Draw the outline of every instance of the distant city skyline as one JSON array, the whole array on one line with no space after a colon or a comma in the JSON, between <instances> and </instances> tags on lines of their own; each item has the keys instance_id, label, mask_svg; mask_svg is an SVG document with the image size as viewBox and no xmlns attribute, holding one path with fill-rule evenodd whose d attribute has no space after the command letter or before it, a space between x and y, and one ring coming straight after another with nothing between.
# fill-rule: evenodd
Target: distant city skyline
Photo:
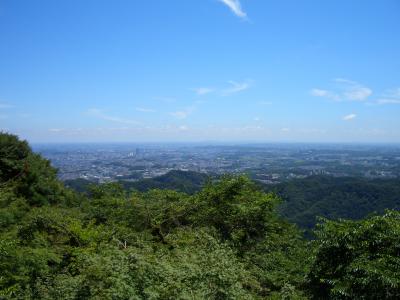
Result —
<instances>
[{"instance_id":1,"label":"distant city skyline","mask_svg":"<svg viewBox=\"0 0 400 300\"><path fill-rule=\"evenodd\" d=\"M357 143L400 143L400 2L396 0L369 1L355 0L302 1L226 0L191 1L187 0L166 1L160 0L136 1L59 0L55 1L2 0L0 7L0 130L16 134L33 143L87 142L199 142L266 143L270 142Z\"/></svg>"}]
</instances>

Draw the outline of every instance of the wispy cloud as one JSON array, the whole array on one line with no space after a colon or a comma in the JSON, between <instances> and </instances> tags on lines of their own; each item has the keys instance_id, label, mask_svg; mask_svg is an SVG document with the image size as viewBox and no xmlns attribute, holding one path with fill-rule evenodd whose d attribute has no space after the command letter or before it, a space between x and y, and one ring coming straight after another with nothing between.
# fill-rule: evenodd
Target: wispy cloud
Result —
<instances>
[{"instance_id":1,"label":"wispy cloud","mask_svg":"<svg viewBox=\"0 0 400 300\"><path fill-rule=\"evenodd\" d=\"M191 89L198 95L205 95L211 93L215 91L215 89L206 87L199 87L201 88L197 88Z\"/></svg>"},{"instance_id":2,"label":"wispy cloud","mask_svg":"<svg viewBox=\"0 0 400 300\"><path fill-rule=\"evenodd\" d=\"M313 89L310 91L311 95L318 97L324 97L328 96L329 92L330 91L319 89Z\"/></svg>"},{"instance_id":3,"label":"wispy cloud","mask_svg":"<svg viewBox=\"0 0 400 300\"><path fill-rule=\"evenodd\" d=\"M386 94L388 97L399 98L400 98L400 88L397 88L390 90L386 92Z\"/></svg>"},{"instance_id":4,"label":"wispy cloud","mask_svg":"<svg viewBox=\"0 0 400 300\"><path fill-rule=\"evenodd\" d=\"M178 119L185 119L191 114L192 114L195 109L194 105L183 110L179 110L174 112L171 112L170 115Z\"/></svg>"},{"instance_id":5,"label":"wispy cloud","mask_svg":"<svg viewBox=\"0 0 400 300\"><path fill-rule=\"evenodd\" d=\"M248 80L240 82L232 81L233 80L226 82L230 85L228 86L230 87L220 88L200 87L191 89L193 91L198 95L204 95L212 93L215 93L220 95L225 96L237 93L245 90L251 87L252 80Z\"/></svg>"},{"instance_id":6,"label":"wispy cloud","mask_svg":"<svg viewBox=\"0 0 400 300\"><path fill-rule=\"evenodd\" d=\"M327 90L319 89L312 89L310 92L311 95L317 97L323 97L327 98L331 100L338 101L342 100L341 99L339 95Z\"/></svg>"},{"instance_id":7,"label":"wispy cloud","mask_svg":"<svg viewBox=\"0 0 400 300\"><path fill-rule=\"evenodd\" d=\"M186 111L174 111L176 112L171 112L170 115L178 119L183 119L187 118L190 113Z\"/></svg>"},{"instance_id":8,"label":"wispy cloud","mask_svg":"<svg viewBox=\"0 0 400 300\"><path fill-rule=\"evenodd\" d=\"M134 120L128 119L127 119L109 115L105 113L101 110L96 108L92 108L87 111L88 114L99 119L100 119L112 122L124 124L135 125L139 124L140 123Z\"/></svg>"},{"instance_id":9,"label":"wispy cloud","mask_svg":"<svg viewBox=\"0 0 400 300\"><path fill-rule=\"evenodd\" d=\"M14 106L10 104L6 103L2 102L4 103L0 103L0 110L5 110L10 108L14 108ZM5 114L1 113L3 114L0 114L0 120L5 120L9 118L9 116Z\"/></svg>"},{"instance_id":10,"label":"wispy cloud","mask_svg":"<svg viewBox=\"0 0 400 300\"><path fill-rule=\"evenodd\" d=\"M136 111L148 113L154 113L155 111L154 109L139 107L134 108L136 109Z\"/></svg>"},{"instance_id":11,"label":"wispy cloud","mask_svg":"<svg viewBox=\"0 0 400 300\"><path fill-rule=\"evenodd\" d=\"M335 81L344 85L344 90L343 95L345 100L346 99L354 101L363 101L367 99L371 94L372 96L372 91L371 89L360 84L354 81L349 80L340 78L339 78L335 80Z\"/></svg>"},{"instance_id":12,"label":"wispy cloud","mask_svg":"<svg viewBox=\"0 0 400 300\"><path fill-rule=\"evenodd\" d=\"M258 104L263 105L271 105L274 103L270 101L259 101Z\"/></svg>"},{"instance_id":13,"label":"wispy cloud","mask_svg":"<svg viewBox=\"0 0 400 300\"><path fill-rule=\"evenodd\" d=\"M189 127L185 125L181 125L183 126L179 126L178 129L181 131L188 131L189 129Z\"/></svg>"},{"instance_id":14,"label":"wispy cloud","mask_svg":"<svg viewBox=\"0 0 400 300\"><path fill-rule=\"evenodd\" d=\"M243 91L249 88L250 86L250 81L242 82L229 81L228 83L232 86L228 88L223 90L222 91L222 95L226 96L229 95Z\"/></svg>"},{"instance_id":15,"label":"wispy cloud","mask_svg":"<svg viewBox=\"0 0 400 300\"><path fill-rule=\"evenodd\" d=\"M239 0L218 0L221 2L225 4L234 14L240 18L245 19L247 18L247 14L242 10L241 3L240 4Z\"/></svg>"},{"instance_id":16,"label":"wispy cloud","mask_svg":"<svg viewBox=\"0 0 400 300\"><path fill-rule=\"evenodd\" d=\"M400 99L378 99L377 102L377 104L381 105L390 104L400 104Z\"/></svg>"},{"instance_id":17,"label":"wispy cloud","mask_svg":"<svg viewBox=\"0 0 400 300\"><path fill-rule=\"evenodd\" d=\"M345 115L342 119L345 121L350 121L356 118L357 116L357 115L353 113L351 114Z\"/></svg>"},{"instance_id":18,"label":"wispy cloud","mask_svg":"<svg viewBox=\"0 0 400 300\"><path fill-rule=\"evenodd\" d=\"M380 105L391 104L400 104L400 88L398 88L394 89L388 90L384 93L383 93L382 97L377 100L376 103L376 104Z\"/></svg>"},{"instance_id":19,"label":"wispy cloud","mask_svg":"<svg viewBox=\"0 0 400 300\"><path fill-rule=\"evenodd\" d=\"M336 86L335 90L331 90L316 88L312 89L310 92L311 95L317 97L323 97L335 101L365 101L368 97L372 95L373 91L369 88L357 82L351 80L340 78L338 78L333 80Z\"/></svg>"}]
</instances>

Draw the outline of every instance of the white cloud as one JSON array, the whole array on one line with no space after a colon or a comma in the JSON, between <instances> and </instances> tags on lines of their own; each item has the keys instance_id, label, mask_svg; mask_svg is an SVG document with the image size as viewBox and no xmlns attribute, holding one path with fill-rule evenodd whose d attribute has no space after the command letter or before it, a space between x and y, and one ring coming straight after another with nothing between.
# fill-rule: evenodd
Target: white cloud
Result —
<instances>
[{"instance_id":1,"label":"white cloud","mask_svg":"<svg viewBox=\"0 0 400 300\"><path fill-rule=\"evenodd\" d=\"M184 119L188 117L189 113L186 111L174 111L176 112L171 112L170 115L178 119Z\"/></svg>"},{"instance_id":2,"label":"white cloud","mask_svg":"<svg viewBox=\"0 0 400 300\"><path fill-rule=\"evenodd\" d=\"M214 92L214 89L213 88L203 87L199 87L201 88L197 88L191 89L198 95L204 95Z\"/></svg>"},{"instance_id":3,"label":"white cloud","mask_svg":"<svg viewBox=\"0 0 400 300\"><path fill-rule=\"evenodd\" d=\"M320 89L312 89L311 91L311 95L318 97L326 97L329 93L329 91Z\"/></svg>"},{"instance_id":4,"label":"white cloud","mask_svg":"<svg viewBox=\"0 0 400 300\"><path fill-rule=\"evenodd\" d=\"M228 82L231 86L232 87L223 90L222 93L222 94L226 96L232 94L240 92L245 90L249 88L250 87L250 83L248 82L243 82L239 83L234 81L230 81Z\"/></svg>"},{"instance_id":5,"label":"white cloud","mask_svg":"<svg viewBox=\"0 0 400 300\"><path fill-rule=\"evenodd\" d=\"M312 96L319 97L323 97L336 101L340 101L340 96L330 91L321 89L312 89L310 92Z\"/></svg>"},{"instance_id":6,"label":"white cloud","mask_svg":"<svg viewBox=\"0 0 400 300\"><path fill-rule=\"evenodd\" d=\"M357 82L351 80L340 78L334 80L337 86L334 91L323 89L315 88L310 91L311 95L317 97L324 97L336 101L365 101L368 97L372 95L373 91L369 88Z\"/></svg>"},{"instance_id":7,"label":"white cloud","mask_svg":"<svg viewBox=\"0 0 400 300\"><path fill-rule=\"evenodd\" d=\"M393 98L399 98L400 100L400 88L394 88L396 89L388 90L385 95L388 97Z\"/></svg>"},{"instance_id":8,"label":"white cloud","mask_svg":"<svg viewBox=\"0 0 400 300\"><path fill-rule=\"evenodd\" d=\"M289 128L281 128L281 132L289 132L292 130Z\"/></svg>"},{"instance_id":9,"label":"white cloud","mask_svg":"<svg viewBox=\"0 0 400 300\"><path fill-rule=\"evenodd\" d=\"M400 88L396 88L396 89L389 90L384 93L382 98L378 99L376 102L376 104L380 105L391 104L400 104Z\"/></svg>"},{"instance_id":10,"label":"white cloud","mask_svg":"<svg viewBox=\"0 0 400 300\"><path fill-rule=\"evenodd\" d=\"M137 109L135 110L141 112L152 113L156 111L154 109L139 107L134 108Z\"/></svg>"},{"instance_id":11,"label":"white cloud","mask_svg":"<svg viewBox=\"0 0 400 300\"><path fill-rule=\"evenodd\" d=\"M251 87L251 80L245 80L247 81L240 82L232 81L228 81L229 87L225 88L218 88L202 87L191 89L193 91L198 95L205 95L211 93L217 93L220 95L225 96L240 92L245 90Z\"/></svg>"},{"instance_id":12,"label":"white cloud","mask_svg":"<svg viewBox=\"0 0 400 300\"><path fill-rule=\"evenodd\" d=\"M170 113L170 115L178 119L185 119L191 114L192 114L196 107L192 106L187 108L186 109L173 112Z\"/></svg>"},{"instance_id":13,"label":"white cloud","mask_svg":"<svg viewBox=\"0 0 400 300\"><path fill-rule=\"evenodd\" d=\"M372 90L366 87L361 87L361 86L350 90L344 93L344 95L347 99L355 101L363 101L367 98L372 94Z\"/></svg>"},{"instance_id":14,"label":"white cloud","mask_svg":"<svg viewBox=\"0 0 400 300\"><path fill-rule=\"evenodd\" d=\"M341 85L340 89L341 88L343 92L342 97L344 100L357 101L363 101L367 99L373 92L371 89L361 84L351 80L340 78L338 78L334 80Z\"/></svg>"},{"instance_id":15,"label":"white cloud","mask_svg":"<svg viewBox=\"0 0 400 300\"><path fill-rule=\"evenodd\" d=\"M231 11L237 16L243 19L246 19L247 15L242 9L239 0L218 0L228 6Z\"/></svg>"},{"instance_id":16,"label":"white cloud","mask_svg":"<svg viewBox=\"0 0 400 300\"><path fill-rule=\"evenodd\" d=\"M102 110L96 108L92 108L87 111L88 114L97 118L108 121L118 123L125 124L136 125L140 123L134 120L126 119L109 115L104 113Z\"/></svg>"},{"instance_id":17,"label":"white cloud","mask_svg":"<svg viewBox=\"0 0 400 300\"><path fill-rule=\"evenodd\" d=\"M386 104L400 104L400 99L378 99L377 102L377 104L383 105Z\"/></svg>"},{"instance_id":18,"label":"white cloud","mask_svg":"<svg viewBox=\"0 0 400 300\"><path fill-rule=\"evenodd\" d=\"M190 129L185 125L181 125L183 126L179 126L178 129L181 131L187 131Z\"/></svg>"},{"instance_id":19,"label":"white cloud","mask_svg":"<svg viewBox=\"0 0 400 300\"><path fill-rule=\"evenodd\" d=\"M351 114L345 115L342 119L345 121L349 121L354 119L358 116L357 115L353 113Z\"/></svg>"}]
</instances>

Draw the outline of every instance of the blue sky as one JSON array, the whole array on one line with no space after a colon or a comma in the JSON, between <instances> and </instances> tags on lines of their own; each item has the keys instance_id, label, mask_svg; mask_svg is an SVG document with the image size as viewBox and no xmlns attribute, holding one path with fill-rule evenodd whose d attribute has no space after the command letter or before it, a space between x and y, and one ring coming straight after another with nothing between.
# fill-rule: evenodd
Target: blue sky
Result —
<instances>
[{"instance_id":1,"label":"blue sky","mask_svg":"<svg viewBox=\"0 0 400 300\"><path fill-rule=\"evenodd\" d=\"M305 142L400 142L400 1L396 0L270 0L134 0L39 0L0 0L0 129L14 133L33 142L86 142L203 141L272 142L276 141Z\"/></svg>"}]
</instances>

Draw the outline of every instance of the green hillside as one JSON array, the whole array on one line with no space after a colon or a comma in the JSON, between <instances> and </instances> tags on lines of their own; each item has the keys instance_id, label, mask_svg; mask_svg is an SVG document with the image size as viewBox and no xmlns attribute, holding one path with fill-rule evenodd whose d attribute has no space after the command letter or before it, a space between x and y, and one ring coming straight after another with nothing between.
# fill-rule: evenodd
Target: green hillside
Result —
<instances>
[{"instance_id":1,"label":"green hillside","mask_svg":"<svg viewBox=\"0 0 400 300\"><path fill-rule=\"evenodd\" d=\"M273 186L268 186L266 191L271 191L277 193L283 200L279 210L283 216L287 217L291 221L303 228L310 229L314 227L317 221L316 218L320 216L332 219L344 218L357 220L365 217L373 212L382 213L386 209L400 209L400 179L370 179L346 177L313 176L303 179L296 179Z\"/></svg>"},{"instance_id":2,"label":"green hillside","mask_svg":"<svg viewBox=\"0 0 400 300\"><path fill-rule=\"evenodd\" d=\"M206 174L192 171L187 171L173 170L164 175L152 178L147 179L143 179L135 182L121 181L120 183L128 190L134 189L140 191L144 192L153 189L167 189L192 194L198 191L202 188L209 178Z\"/></svg>"},{"instance_id":3,"label":"green hillside","mask_svg":"<svg viewBox=\"0 0 400 300\"><path fill-rule=\"evenodd\" d=\"M173 170L165 174L152 178L143 179L132 182L133 181L120 180L119 182L127 191L131 190L135 190L143 192L155 189L160 189L164 190L166 189L191 194L200 191L209 178L209 176L203 173L188 171ZM65 185L79 192L87 192L90 186L95 183L85 179L79 178L78 179L66 180Z\"/></svg>"},{"instance_id":4,"label":"green hillside","mask_svg":"<svg viewBox=\"0 0 400 300\"><path fill-rule=\"evenodd\" d=\"M267 192L276 193L282 200L279 209L280 214L303 229L309 230L314 228L318 217L325 217L329 219L343 218L357 220L375 212L382 213L386 209L400 209L400 179L371 179L347 177L313 176L303 179L296 179L274 185L259 185ZM145 179L134 182L120 182L126 190L148 191L152 189L167 189L192 194L201 190L209 178L206 174L194 172L178 171L172 171L164 175L149 179ZM87 191L92 182L82 179L66 181L66 185L80 192Z\"/></svg>"}]
</instances>

